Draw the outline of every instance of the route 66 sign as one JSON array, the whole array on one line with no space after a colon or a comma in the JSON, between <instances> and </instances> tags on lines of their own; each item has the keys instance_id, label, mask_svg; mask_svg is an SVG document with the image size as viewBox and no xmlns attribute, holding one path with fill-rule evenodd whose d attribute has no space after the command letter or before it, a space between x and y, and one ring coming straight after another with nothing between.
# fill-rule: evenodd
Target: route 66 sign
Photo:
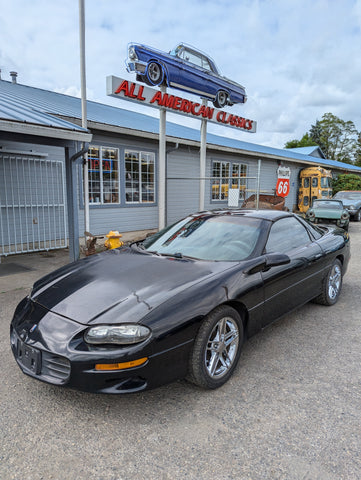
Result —
<instances>
[{"instance_id":1,"label":"route 66 sign","mask_svg":"<svg viewBox=\"0 0 361 480\"><path fill-rule=\"evenodd\" d=\"M279 166L277 171L278 177L277 183L276 186L276 191L277 195L283 197L287 197L289 193L290 189L290 168L288 167L283 166Z\"/></svg>"}]
</instances>

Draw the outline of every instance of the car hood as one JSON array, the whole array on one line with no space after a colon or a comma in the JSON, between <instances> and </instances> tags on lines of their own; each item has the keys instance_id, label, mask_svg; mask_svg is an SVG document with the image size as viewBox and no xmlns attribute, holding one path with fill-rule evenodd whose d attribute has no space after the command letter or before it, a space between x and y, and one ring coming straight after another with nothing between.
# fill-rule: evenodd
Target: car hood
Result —
<instances>
[{"instance_id":1,"label":"car hood","mask_svg":"<svg viewBox=\"0 0 361 480\"><path fill-rule=\"evenodd\" d=\"M44 277L34 284L30 299L53 312L83 324L130 322L137 322L155 308L173 296L191 286L233 266L231 262L210 262L166 257L137 252L129 248L122 248L108 251L68 265Z\"/></svg>"},{"instance_id":2,"label":"car hood","mask_svg":"<svg viewBox=\"0 0 361 480\"><path fill-rule=\"evenodd\" d=\"M346 208L348 208L352 205L355 206L359 206L361 202L360 200L344 199L342 199L343 206Z\"/></svg>"},{"instance_id":3,"label":"car hood","mask_svg":"<svg viewBox=\"0 0 361 480\"><path fill-rule=\"evenodd\" d=\"M314 212L316 217L319 218L338 219L340 218L342 214L342 210L337 210L317 208L318 209L313 209L313 213Z\"/></svg>"}]
</instances>

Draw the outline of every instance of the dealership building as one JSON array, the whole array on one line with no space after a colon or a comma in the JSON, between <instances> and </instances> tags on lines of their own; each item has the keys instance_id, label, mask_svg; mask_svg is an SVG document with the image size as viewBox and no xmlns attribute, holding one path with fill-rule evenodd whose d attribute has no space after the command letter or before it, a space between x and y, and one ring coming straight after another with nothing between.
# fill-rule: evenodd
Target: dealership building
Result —
<instances>
[{"instance_id":1,"label":"dealership building","mask_svg":"<svg viewBox=\"0 0 361 480\"><path fill-rule=\"evenodd\" d=\"M117 230L122 233L157 229L160 225L159 200L164 198L164 224L170 224L203 206L207 209L228 207L230 189L239 192L236 202L240 207L245 199L256 192L274 194L280 166L289 167L289 193L284 204L292 211L296 209L299 171L307 166L321 166L338 173L361 173L360 167L325 159L319 147L309 147L302 149L277 149L208 133L205 163L205 175L200 173L200 131L177 123L166 122L165 177L159 179L159 118L91 101L87 101L87 129L81 127L81 99L19 84L13 72L11 81L0 80L0 255L64 248L69 242L71 259L77 258L79 251L79 237L84 237L84 187L82 166L84 153L88 151L89 229L94 236L104 234L111 230Z\"/></svg>"}]
</instances>

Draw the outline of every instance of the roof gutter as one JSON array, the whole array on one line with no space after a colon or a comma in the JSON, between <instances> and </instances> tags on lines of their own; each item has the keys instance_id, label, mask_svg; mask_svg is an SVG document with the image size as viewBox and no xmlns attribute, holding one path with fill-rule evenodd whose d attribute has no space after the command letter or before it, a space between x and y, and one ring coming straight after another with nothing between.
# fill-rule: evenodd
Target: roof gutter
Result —
<instances>
[{"instance_id":1,"label":"roof gutter","mask_svg":"<svg viewBox=\"0 0 361 480\"><path fill-rule=\"evenodd\" d=\"M66 140L70 140L84 142L90 142L92 138L92 134L85 131L70 130L51 127L41 126L41 125L10 121L6 120L0 120L0 131L4 131L13 133L33 135L53 138Z\"/></svg>"}]
</instances>

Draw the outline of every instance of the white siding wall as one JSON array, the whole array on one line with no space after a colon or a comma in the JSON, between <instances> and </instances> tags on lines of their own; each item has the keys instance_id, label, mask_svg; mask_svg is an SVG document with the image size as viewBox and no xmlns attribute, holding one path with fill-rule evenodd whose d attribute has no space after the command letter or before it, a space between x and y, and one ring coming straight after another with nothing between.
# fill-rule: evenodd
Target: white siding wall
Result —
<instances>
[{"instance_id":1,"label":"white siding wall","mask_svg":"<svg viewBox=\"0 0 361 480\"><path fill-rule=\"evenodd\" d=\"M178 150L169 153L167 160L167 220L167 224L171 224L185 216L198 210L199 208L199 178L200 174L199 161L199 155L185 150Z\"/></svg>"},{"instance_id":2,"label":"white siding wall","mask_svg":"<svg viewBox=\"0 0 361 480\"><path fill-rule=\"evenodd\" d=\"M199 148L180 147L169 151L167 157L167 224L172 223L190 213L199 210ZM110 230L117 230L121 232L158 228L158 205L126 205L123 191L121 205L98 205L90 206L90 232L96 235L106 234ZM124 190L124 149L132 149L156 152L156 184L158 172L158 142L144 139L135 140L129 137L99 134L95 133L92 144L119 148L120 168L120 183ZM257 160L246 156L215 151L208 149L207 154L206 177L211 177L213 161L232 161L247 164L247 177L256 177L258 169ZM263 159L261 165L261 172L260 187L262 192L273 193L276 186L278 161ZM65 162L63 148L40 145L16 144L9 142L2 142L0 146L25 151L31 150L48 154L48 159ZM302 165L284 163L291 168L290 193L286 200L286 206L292 211L297 203L298 175ZM84 212L82 196L83 192L81 167L79 167L78 185L79 205L79 234L83 237L84 229ZM205 180L205 209L223 208L227 206L227 201L218 202L211 199L211 181ZM247 197L254 193L257 183L255 179L249 179ZM29 193L34 186L30 181L27 186ZM156 185L156 200L158 197L158 185Z\"/></svg>"},{"instance_id":3,"label":"white siding wall","mask_svg":"<svg viewBox=\"0 0 361 480\"><path fill-rule=\"evenodd\" d=\"M125 203L124 184L124 150L129 149L147 151L151 151L156 153L156 202L158 190L157 180L158 168L158 146L157 142L145 141L132 139L116 136L97 134L93 136L92 145L119 148L120 172L121 203L110 205L90 205L89 222L89 229L92 234L97 235L102 235L107 233L111 230L116 230L123 232L157 228L158 224L158 208L157 203L150 205L128 205ZM82 171L79 167L79 174L78 178L79 188L79 235L84 236L84 211L83 200Z\"/></svg>"}]
</instances>

